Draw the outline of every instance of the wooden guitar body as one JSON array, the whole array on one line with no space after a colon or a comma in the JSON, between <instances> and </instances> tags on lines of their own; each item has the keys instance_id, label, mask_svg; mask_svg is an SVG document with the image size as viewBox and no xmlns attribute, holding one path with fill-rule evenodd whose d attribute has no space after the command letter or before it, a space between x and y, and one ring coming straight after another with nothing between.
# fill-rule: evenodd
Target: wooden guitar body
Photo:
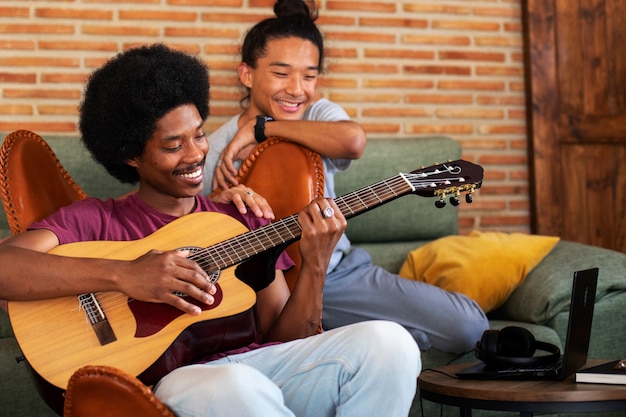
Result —
<instances>
[{"instance_id":1,"label":"wooden guitar body","mask_svg":"<svg viewBox=\"0 0 626 417\"><path fill-rule=\"evenodd\" d=\"M105 292L96 294L116 340L102 345L76 296L34 301L9 303L9 315L17 341L33 369L54 386L64 389L74 370L86 365L105 365L119 367L150 385L173 369L199 359L198 353L208 354L248 345L256 335L232 333L237 329L254 329L252 309L256 299L254 291L236 278L233 267L222 271L218 283L218 296L213 306L204 306L200 316L190 316L166 304L146 303L130 299L120 292ZM125 242L98 241L73 243L57 247L51 253L66 256L132 260L153 249L168 250L192 246L203 248L247 231L246 227L236 220L223 214L202 212L185 216L141 240Z\"/></svg>"}]
</instances>

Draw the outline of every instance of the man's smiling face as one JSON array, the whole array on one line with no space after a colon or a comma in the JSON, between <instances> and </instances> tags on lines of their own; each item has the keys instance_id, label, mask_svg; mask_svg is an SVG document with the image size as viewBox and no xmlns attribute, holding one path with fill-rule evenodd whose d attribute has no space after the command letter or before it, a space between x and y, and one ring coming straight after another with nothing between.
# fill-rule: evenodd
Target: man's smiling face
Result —
<instances>
[{"instance_id":1,"label":"man's smiling face","mask_svg":"<svg viewBox=\"0 0 626 417\"><path fill-rule=\"evenodd\" d=\"M319 54L316 46L310 41L295 37L270 40L266 46L266 54L258 59L256 68L251 68L244 64L240 68L240 78L243 84L250 89L250 114L262 114L270 116L277 120L297 120L301 118L303 113L315 98L317 82L320 70L318 66Z\"/></svg>"},{"instance_id":2,"label":"man's smiling face","mask_svg":"<svg viewBox=\"0 0 626 417\"><path fill-rule=\"evenodd\" d=\"M156 124L156 130L148 141L141 157L135 158L128 163L138 170L141 180L140 193L153 196L159 195L177 198L186 198L194 196L200 192L202 188L203 169L205 157L209 147L203 128L203 121L194 105L188 104L174 109L161 118Z\"/></svg>"}]
</instances>

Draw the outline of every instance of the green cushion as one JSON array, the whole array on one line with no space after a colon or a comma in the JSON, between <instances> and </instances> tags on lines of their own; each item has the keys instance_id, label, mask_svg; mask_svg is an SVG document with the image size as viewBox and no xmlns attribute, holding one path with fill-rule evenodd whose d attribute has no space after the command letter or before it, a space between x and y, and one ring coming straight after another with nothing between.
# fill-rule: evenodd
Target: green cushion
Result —
<instances>
[{"instance_id":1,"label":"green cushion","mask_svg":"<svg viewBox=\"0 0 626 417\"><path fill-rule=\"evenodd\" d=\"M447 235L458 233L458 207L454 207L449 204L443 209L437 209L434 205L436 199L408 195L349 220L346 232L352 243L411 241L427 240ZM423 138L389 139L369 139L364 155L360 159L353 161L352 165L346 172L338 173L335 178L336 184L335 188L338 196L354 191L361 187L370 185L403 172L409 172L421 167L460 158L461 148L459 143L447 137L428 137Z\"/></svg>"},{"instance_id":2,"label":"green cushion","mask_svg":"<svg viewBox=\"0 0 626 417\"><path fill-rule=\"evenodd\" d=\"M108 174L104 168L93 159L78 137L48 136L44 136L45 141L49 144L65 168L77 184L83 188L87 195L100 198L116 197L129 191L137 187L129 184L123 184Z\"/></svg>"},{"instance_id":3,"label":"green cushion","mask_svg":"<svg viewBox=\"0 0 626 417\"><path fill-rule=\"evenodd\" d=\"M406 242L395 242L373 243L362 243L352 246L355 247L359 247L365 250L371 255L373 264L378 265L391 272L398 273L402 265L406 258L406 254L412 250L421 246L429 241L408 241Z\"/></svg>"},{"instance_id":4,"label":"green cushion","mask_svg":"<svg viewBox=\"0 0 626 417\"><path fill-rule=\"evenodd\" d=\"M562 311L569 311L573 275L574 271L595 267L599 267L599 275L596 299L596 303L606 296L626 290L626 254L610 250L568 241L560 241L546 257L528 274L523 284L514 291L498 313L510 319L536 323L546 323Z\"/></svg>"},{"instance_id":5,"label":"green cushion","mask_svg":"<svg viewBox=\"0 0 626 417\"><path fill-rule=\"evenodd\" d=\"M8 315L5 311L0 309L0 338L7 337L13 337L13 333L11 328L10 323L8 316Z\"/></svg>"},{"instance_id":6,"label":"green cushion","mask_svg":"<svg viewBox=\"0 0 626 417\"><path fill-rule=\"evenodd\" d=\"M15 358L21 355L20 351L14 338L5 338L0 340L0 380L2 380L0 395L0 416L28 416L47 417L58 416L46 404L39 395L31 379L24 362L17 362Z\"/></svg>"},{"instance_id":7,"label":"green cushion","mask_svg":"<svg viewBox=\"0 0 626 417\"><path fill-rule=\"evenodd\" d=\"M607 293L594 307L594 313L588 358L594 358L621 359L624 354L624 346L626 346L626 333L621 318L622 312L626 303L626 293L625 291ZM563 341L566 335L569 316L569 311L563 311L555 316L547 325L556 329Z\"/></svg>"}]
</instances>

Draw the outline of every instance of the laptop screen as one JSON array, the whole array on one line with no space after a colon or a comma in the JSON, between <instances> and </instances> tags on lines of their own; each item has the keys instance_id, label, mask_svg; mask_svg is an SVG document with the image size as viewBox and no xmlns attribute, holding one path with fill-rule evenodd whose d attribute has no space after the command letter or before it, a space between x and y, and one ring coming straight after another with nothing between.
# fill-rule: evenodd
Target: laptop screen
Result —
<instances>
[{"instance_id":1,"label":"laptop screen","mask_svg":"<svg viewBox=\"0 0 626 417\"><path fill-rule=\"evenodd\" d=\"M598 268L591 269L575 272L566 340L563 361L563 377L567 377L575 372L579 369L586 363L587 359L590 341L597 283L598 273Z\"/></svg>"}]
</instances>

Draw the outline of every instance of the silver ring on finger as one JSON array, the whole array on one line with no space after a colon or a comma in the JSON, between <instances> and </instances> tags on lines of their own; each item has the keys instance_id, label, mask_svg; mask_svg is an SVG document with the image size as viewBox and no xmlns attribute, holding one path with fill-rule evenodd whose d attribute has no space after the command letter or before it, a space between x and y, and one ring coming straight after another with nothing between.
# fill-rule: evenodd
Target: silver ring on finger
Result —
<instances>
[{"instance_id":1,"label":"silver ring on finger","mask_svg":"<svg viewBox=\"0 0 626 417\"><path fill-rule=\"evenodd\" d=\"M247 191L246 194L251 196L255 194L254 193L253 191Z\"/></svg>"},{"instance_id":2,"label":"silver ring on finger","mask_svg":"<svg viewBox=\"0 0 626 417\"><path fill-rule=\"evenodd\" d=\"M323 210L322 211L322 217L326 218L330 218L334 216L334 210L331 206L327 207Z\"/></svg>"}]
</instances>

